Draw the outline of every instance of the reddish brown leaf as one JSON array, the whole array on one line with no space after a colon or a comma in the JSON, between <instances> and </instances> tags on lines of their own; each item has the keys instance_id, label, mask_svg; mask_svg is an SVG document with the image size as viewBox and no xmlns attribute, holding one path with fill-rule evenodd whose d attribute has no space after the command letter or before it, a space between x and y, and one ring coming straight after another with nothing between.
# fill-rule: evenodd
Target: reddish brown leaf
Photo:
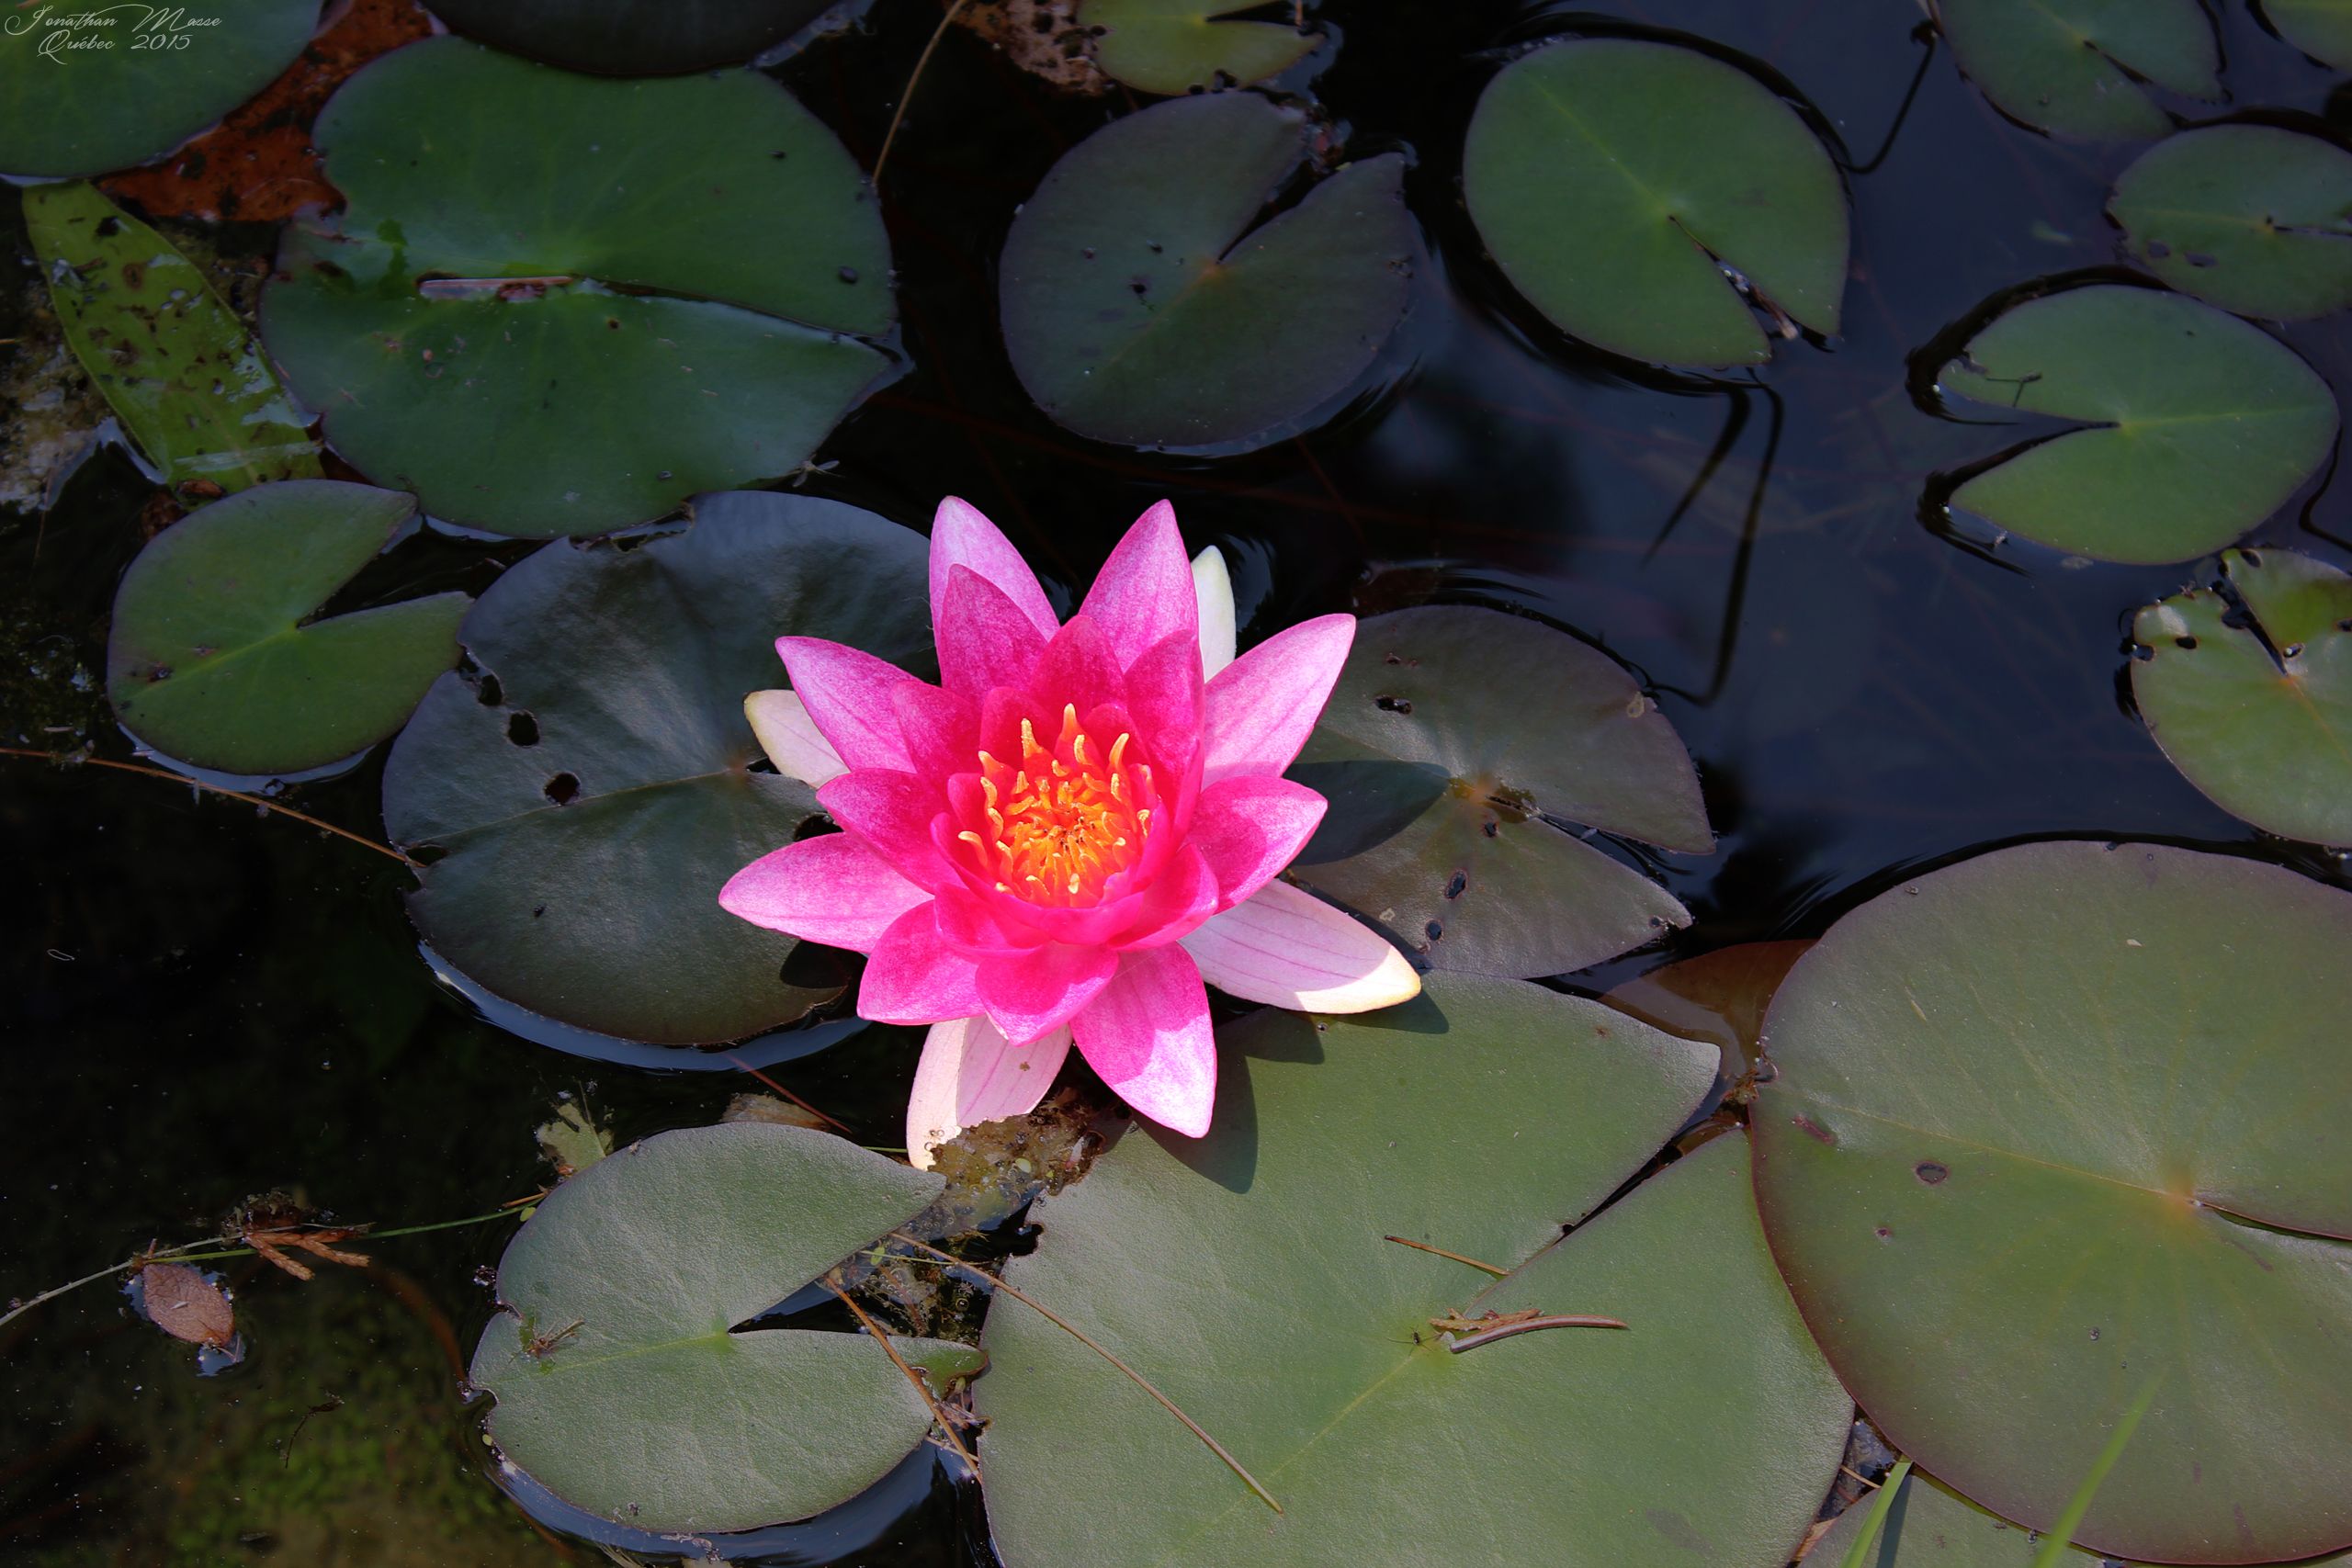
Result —
<instances>
[{"instance_id":1,"label":"reddish brown leaf","mask_svg":"<svg viewBox=\"0 0 2352 1568\"><path fill-rule=\"evenodd\" d=\"M416 0L351 0L278 79L164 163L108 176L100 183L110 195L137 203L153 216L259 221L279 221L303 209L336 203L341 197L324 179L311 138L311 124L322 105L348 75L378 55L441 29Z\"/></svg>"},{"instance_id":2,"label":"reddish brown leaf","mask_svg":"<svg viewBox=\"0 0 2352 1568\"><path fill-rule=\"evenodd\" d=\"M217 1348L226 1348L234 1338L234 1312L226 1292L196 1268L181 1264L150 1263L137 1273L140 1304L150 1321L175 1337L189 1343Z\"/></svg>"}]
</instances>

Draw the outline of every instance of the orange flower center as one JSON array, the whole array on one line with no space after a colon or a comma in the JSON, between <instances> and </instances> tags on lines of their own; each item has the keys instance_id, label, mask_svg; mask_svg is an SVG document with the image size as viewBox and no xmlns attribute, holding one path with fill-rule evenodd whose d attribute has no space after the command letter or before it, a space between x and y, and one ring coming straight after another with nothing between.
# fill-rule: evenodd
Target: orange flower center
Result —
<instances>
[{"instance_id":1,"label":"orange flower center","mask_svg":"<svg viewBox=\"0 0 2352 1568\"><path fill-rule=\"evenodd\" d=\"M986 873L995 877L997 886L1039 905L1068 907L1094 902L1108 879L1139 861L1159 805L1148 763L1128 758L1133 737L1123 730L1104 749L1081 728L1073 704L1065 705L1059 735L1048 745L1041 744L1031 719L1021 720L1022 757L1011 764L982 750L978 757L987 825L967 827L957 837L973 847Z\"/></svg>"}]
</instances>

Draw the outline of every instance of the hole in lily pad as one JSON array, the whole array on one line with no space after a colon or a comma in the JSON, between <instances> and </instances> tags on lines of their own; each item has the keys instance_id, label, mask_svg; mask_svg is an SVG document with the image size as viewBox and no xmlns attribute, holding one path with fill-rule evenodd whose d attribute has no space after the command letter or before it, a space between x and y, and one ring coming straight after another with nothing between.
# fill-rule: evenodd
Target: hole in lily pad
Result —
<instances>
[{"instance_id":1,"label":"hole in lily pad","mask_svg":"<svg viewBox=\"0 0 2352 1568\"><path fill-rule=\"evenodd\" d=\"M1690 919L1680 904L1647 878L1576 836L1568 823L1700 854L1713 847L1690 760L1670 725L1609 657L1539 622L1486 609L1437 605L1366 617L1320 724L1290 774L1330 802L1323 823L1292 871L1296 881L1368 917L1441 968L1526 977L1568 972L1626 952ZM1539 684L1497 681L1496 671L1544 670Z\"/></svg>"},{"instance_id":2,"label":"hole in lily pad","mask_svg":"<svg viewBox=\"0 0 2352 1568\"><path fill-rule=\"evenodd\" d=\"M2160 1391L2072 1539L2131 1562L2296 1560L2352 1543L2352 1502L2336 1480L2352 1468L2352 1145L2335 1133L2352 1117L2352 1078L2344 1072L2342 976L2352 970L2352 897L2274 865L2163 846L2067 841L2013 846L1936 872L1846 914L1796 964L1770 1004L1764 1036L1781 1075L1757 1096L1757 1200L1783 1278L1844 1382L1897 1447L1982 1504L2039 1530L2052 1528L2122 1410L2156 1377ZM1876 1224L1896 1232L1901 1247L1856 1245ZM1797 1113L1834 1130L1835 1145L1803 1136Z\"/></svg>"}]
</instances>

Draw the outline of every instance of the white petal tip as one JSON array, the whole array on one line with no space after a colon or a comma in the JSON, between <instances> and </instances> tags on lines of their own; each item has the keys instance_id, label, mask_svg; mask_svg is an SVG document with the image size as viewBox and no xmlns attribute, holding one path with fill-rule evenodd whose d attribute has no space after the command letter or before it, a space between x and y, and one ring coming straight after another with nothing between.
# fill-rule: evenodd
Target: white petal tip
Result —
<instances>
[{"instance_id":1,"label":"white petal tip","mask_svg":"<svg viewBox=\"0 0 2352 1568\"><path fill-rule=\"evenodd\" d=\"M1374 970L1362 977L1332 988L1300 993L1299 1010L1334 1014L1363 1013L1403 1003L1418 996L1422 988L1420 976L1402 953L1392 947Z\"/></svg>"},{"instance_id":2,"label":"white petal tip","mask_svg":"<svg viewBox=\"0 0 2352 1568\"><path fill-rule=\"evenodd\" d=\"M1420 992L1420 977L1406 956L1384 936L1294 885L1275 880L1267 884L1245 902L1213 918L1182 941L1209 984L1237 998L1295 1010L1328 1013L1363 1013L1406 1001Z\"/></svg>"},{"instance_id":3,"label":"white petal tip","mask_svg":"<svg viewBox=\"0 0 2352 1568\"><path fill-rule=\"evenodd\" d=\"M1212 679L1236 659L1238 633L1237 610L1229 572L1221 551L1214 545L1204 547L1193 559L1192 567L1198 608L1198 620L1204 679Z\"/></svg>"},{"instance_id":4,"label":"white petal tip","mask_svg":"<svg viewBox=\"0 0 2352 1568\"><path fill-rule=\"evenodd\" d=\"M815 726L800 695L789 689L757 691L745 697L744 713L763 750L780 773L816 787L849 771L846 764Z\"/></svg>"}]
</instances>

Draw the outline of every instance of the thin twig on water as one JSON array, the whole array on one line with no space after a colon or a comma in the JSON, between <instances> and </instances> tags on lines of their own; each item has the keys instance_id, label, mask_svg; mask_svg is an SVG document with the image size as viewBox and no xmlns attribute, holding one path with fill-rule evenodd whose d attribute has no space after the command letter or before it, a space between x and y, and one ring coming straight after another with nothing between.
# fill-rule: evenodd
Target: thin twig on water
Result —
<instances>
[{"instance_id":1,"label":"thin twig on water","mask_svg":"<svg viewBox=\"0 0 2352 1568\"><path fill-rule=\"evenodd\" d=\"M922 1373L906 1361L890 1342L890 1336L842 1286L834 1275L829 1274L821 1281L852 1313L912 1386L956 1454L978 1474L979 1462L959 1438L956 1427L929 1388Z\"/></svg>"},{"instance_id":2,"label":"thin twig on water","mask_svg":"<svg viewBox=\"0 0 2352 1568\"><path fill-rule=\"evenodd\" d=\"M786 1088L768 1075L746 1062L739 1055L728 1053L726 1059L781 1097L846 1135L853 1130L847 1124L825 1113L798 1095Z\"/></svg>"},{"instance_id":3,"label":"thin twig on water","mask_svg":"<svg viewBox=\"0 0 2352 1568\"><path fill-rule=\"evenodd\" d=\"M0 755L45 761L62 767L95 767L164 780L246 803L300 822L395 860L413 870L421 869L420 864L397 849L262 796L214 785L162 769L96 757L75 758L31 749L0 747Z\"/></svg>"},{"instance_id":4,"label":"thin twig on water","mask_svg":"<svg viewBox=\"0 0 2352 1568\"><path fill-rule=\"evenodd\" d=\"M885 166L913 92L938 45L969 0L954 0L919 57L896 106L869 178L877 188Z\"/></svg>"},{"instance_id":5,"label":"thin twig on water","mask_svg":"<svg viewBox=\"0 0 2352 1568\"><path fill-rule=\"evenodd\" d=\"M965 1269L1035 1311L1095 1352L1170 1413L1275 1513L1284 1512L1275 1498L1226 1448L1143 1376L1060 1315L995 1274L901 1232L891 1231L888 1237L912 1247L949 1267Z\"/></svg>"},{"instance_id":6,"label":"thin twig on water","mask_svg":"<svg viewBox=\"0 0 2352 1568\"><path fill-rule=\"evenodd\" d=\"M1474 1268L1497 1278L1506 1277L1508 1270L1463 1255L1399 1235L1389 1235L1384 1236L1384 1240L1432 1254Z\"/></svg>"}]
</instances>

